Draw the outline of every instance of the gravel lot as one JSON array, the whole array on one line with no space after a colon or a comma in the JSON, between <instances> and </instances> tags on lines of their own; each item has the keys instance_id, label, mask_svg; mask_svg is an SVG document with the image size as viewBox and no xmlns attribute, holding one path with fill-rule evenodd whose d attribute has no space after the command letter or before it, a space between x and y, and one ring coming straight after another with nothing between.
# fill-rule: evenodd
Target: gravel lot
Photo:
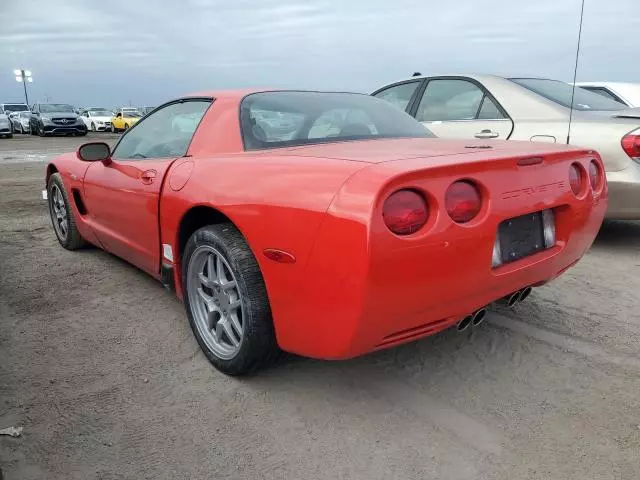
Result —
<instances>
[{"instance_id":1,"label":"gravel lot","mask_svg":"<svg viewBox=\"0 0 640 480\"><path fill-rule=\"evenodd\" d=\"M207 363L191 334L182 305L158 283L117 258L93 248L71 253L57 245L41 195L46 158L93 138L116 139L116 135L90 135L84 138L39 138L20 135L0 143L0 427L24 426L21 438L0 437L0 465L7 479L272 479L580 479L637 480L640 476L640 223L607 223L585 259L553 284L539 289L517 309L493 308L486 323L470 332L449 331L419 342L345 362L326 362L287 357L277 366L254 377L238 380L221 376Z\"/></svg>"}]
</instances>

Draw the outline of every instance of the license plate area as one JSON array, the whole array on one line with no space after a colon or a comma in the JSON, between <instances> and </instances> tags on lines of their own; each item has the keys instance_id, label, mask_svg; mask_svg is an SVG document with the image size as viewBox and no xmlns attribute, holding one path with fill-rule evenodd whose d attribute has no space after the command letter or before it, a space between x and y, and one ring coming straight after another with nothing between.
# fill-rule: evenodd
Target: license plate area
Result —
<instances>
[{"instance_id":1,"label":"license plate area","mask_svg":"<svg viewBox=\"0 0 640 480\"><path fill-rule=\"evenodd\" d=\"M498 230L498 237L500 256L500 264L506 264L527 257L545 249L545 238L543 216L543 212L532 213L508 219L500 223Z\"/></svg>"}]
</instances>

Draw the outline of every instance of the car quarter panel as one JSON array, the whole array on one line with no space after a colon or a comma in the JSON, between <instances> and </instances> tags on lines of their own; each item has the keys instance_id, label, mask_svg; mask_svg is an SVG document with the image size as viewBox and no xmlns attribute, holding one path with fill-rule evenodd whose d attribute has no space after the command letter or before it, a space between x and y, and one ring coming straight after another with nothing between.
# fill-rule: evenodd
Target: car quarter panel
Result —
<instances>
[{"instance_id":1,"label":"car quarter panel","mask_svg":"<svg viewBox=\"0 0 640 480\"><path fill-rule=\"evenodd\" d=\"M179 266L174 269L177 294L181 296L179 233L181 221L190 209L200 206L211 207L229 218L245 237L258 262L265 280L278 335L281 318L290 318L291 305L295 304L302 276L319 227L325 218L325 213L337 191L349 176L366 165L360 162L290 156L282 157L274 152L219 155L207 158L184 159L175 163L168 172L160 203L161 242L172 247L174 259L163 258L166 264ZM286 251L297 259L293 264L278 263L266 258L263 251L268 248ZM186 181L182 165L193 160L192 172ZM179 177L172 188L173 174Z\"/></svg>"}]
</instances>

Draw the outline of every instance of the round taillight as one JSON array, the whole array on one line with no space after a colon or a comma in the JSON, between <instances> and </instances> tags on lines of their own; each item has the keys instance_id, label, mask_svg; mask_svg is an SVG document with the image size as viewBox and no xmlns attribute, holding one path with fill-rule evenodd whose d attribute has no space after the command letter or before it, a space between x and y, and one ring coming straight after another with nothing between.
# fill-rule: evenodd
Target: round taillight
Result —
<instances>
[{"instance_id":1,"label":"round taillight","mask_svg":"<svg viewBox=\"0 0 640 480\"><path fill-rule=\"evenodd\" d=\"M482 205L480 193L476 186L472 183L468 181L457 181L449 187L445 195L445 207L450 217L457 223L465 223L476 217L480 210Z\"/></svg>"},{"instance_id":2,"label":"round taillight","mask_svg":"<svg viewBox=\"0 0 640 480\"><path fill-rule=\"evenodd\" d=\"M592 190L596 191L600 188L601 177L600 168L598 164L593 160L589 163L589 179Z\"/></svg>"},{"instance_id":3,"label":"round taillight","mask_svg":"<svg viewBox=\"0 0 640 480\"><path fill-rule=\"evenodd\" d=\"M579 195L582 189L582 169L575 163L570 166L569 171L569 180L570 186L572 190L575 195Z\"/></svg>"},{"instance_id":4,"label":"round taillight","mask_svg":"<svg viewBox=\"0 0 640 480\"><path fill-rule=\"evenodd\" d=\"M412 190L399 190L389 196L385 201L383 205L382 214L385 224L390 231L398 235L408 235L417 231L426 223L428 216L428 207L423 197L418 193Z\"/></svg>"}]
</instances>

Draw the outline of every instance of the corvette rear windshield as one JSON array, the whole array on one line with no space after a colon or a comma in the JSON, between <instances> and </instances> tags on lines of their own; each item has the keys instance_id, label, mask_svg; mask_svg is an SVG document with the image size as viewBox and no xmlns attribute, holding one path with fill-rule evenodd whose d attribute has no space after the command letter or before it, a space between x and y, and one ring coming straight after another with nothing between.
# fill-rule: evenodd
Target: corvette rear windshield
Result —
<instances>
[{"instance_id":1,"label":"corvette rear windshield","mask_svg":"<svg viewBox=\"0 0 640 480\"><path fill-rule=\"evenodd\" d=\"M250 150L351 140L410 137L435 137L425 127L410 116L387 102L370 96L357 94L285 91L250 94L243 99L240 109L240 118L245 149Z\"/></svg>"},{"instance_id":2,"label":"corvette rear windshield","mask_svg":"<svg viewBox=\"0 0 640 480\"><path fill-rule=\"evenodd\" d=\"M512 81L548 99L565 107L570 108L573 87L571 85L560 81L546 79L512 78ZM581 88L576 88L573 102L575 110L588 111L614 111L628 108L626 105Z\"/></svg>"}]
</instances>

